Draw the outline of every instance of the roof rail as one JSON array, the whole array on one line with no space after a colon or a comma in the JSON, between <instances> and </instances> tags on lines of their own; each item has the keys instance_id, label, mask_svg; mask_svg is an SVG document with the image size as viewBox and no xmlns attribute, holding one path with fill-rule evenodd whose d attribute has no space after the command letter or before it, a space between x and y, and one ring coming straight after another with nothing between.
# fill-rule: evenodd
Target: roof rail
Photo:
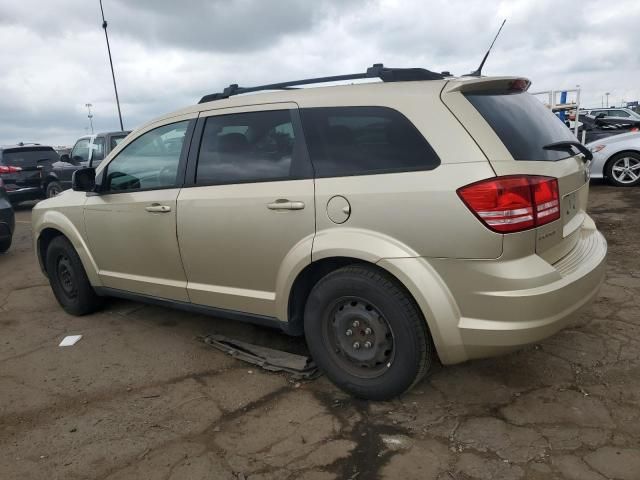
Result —
<instances>
[{"instance_id":1,"label":"roof rail","mask_svg":"<svg viewBox=\"0 0 640 480\"><path fill-rule=\"evenodd\" d=\"M253 87L239 87L238 84L231 84L220 93L215 93L203 96L198 103L204 103L216 100L225 99L231 96L247 93L268 90L280 90L289 89L301 85L305 85L357 79L378 78L385 82L429 80L435 80L444 79L445 75L427 70L422 68L386 68L381 64L375 64L371 67L369 67L365 73L360 73L322 77L270 84Z\"/></svg>"}]
</instances>

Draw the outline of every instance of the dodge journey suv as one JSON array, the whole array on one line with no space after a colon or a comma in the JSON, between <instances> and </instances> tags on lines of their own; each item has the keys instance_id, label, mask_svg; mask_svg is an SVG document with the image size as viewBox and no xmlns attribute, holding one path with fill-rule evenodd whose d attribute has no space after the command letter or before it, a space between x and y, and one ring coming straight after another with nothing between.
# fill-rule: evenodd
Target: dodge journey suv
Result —
<instances>
[{"instance_id":1,"label":"dodge journey suv","mask_svg":"<svg viewBox=\"0 0 640 480\"><path fill-rule=\"evenodd\" d=\"M448 364L504 353L554 334L595 297L604 276L606 242L587 213L590 154L552 113L527 92L529 81L521 78L451 77L420 69L390 69L376 64L364 73L247 88L232 85L220 93L205 96L198 104L157 119L129 134L98 167L81 169L74 173L73 189L38 204L32 211L36 253L59 303L70 314L83 315L97 310L105 296L122 297L280 328L286 333L304 336L315 362L336 385L356 396L382 400L401 394L421 379L436 361ZM383 81L308 88L292 88L300 85L375 77Z\"/></svg>"}]
</instances>

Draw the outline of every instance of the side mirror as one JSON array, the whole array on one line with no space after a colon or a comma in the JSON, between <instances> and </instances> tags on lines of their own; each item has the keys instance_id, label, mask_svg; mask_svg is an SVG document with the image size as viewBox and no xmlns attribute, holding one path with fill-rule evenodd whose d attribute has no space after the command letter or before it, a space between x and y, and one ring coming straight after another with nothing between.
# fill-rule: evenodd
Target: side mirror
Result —
<instances>
[{"instance_id":1,"label":"side mirror","mask_svg":"<svg viewBox=\"0 0 640 480\"><path fill-rule=\"evenodd\" d=\"M72 177L72 189L75 191L89 192L94 191L96 185L95 182L95 178L96 176L94 168L82 168L73 172Z\"/></svg>"},{"instance_id":2,"label":"side mirror","mask_svg":"<svg viewBox=\"0 0 640 480\"><path fill-rule=\"evenodd\" d=\"M69 154L64 154L60 155L60 159L63 163L64 162L70 163L70 158Z\"/></svg>"}]
</instances>

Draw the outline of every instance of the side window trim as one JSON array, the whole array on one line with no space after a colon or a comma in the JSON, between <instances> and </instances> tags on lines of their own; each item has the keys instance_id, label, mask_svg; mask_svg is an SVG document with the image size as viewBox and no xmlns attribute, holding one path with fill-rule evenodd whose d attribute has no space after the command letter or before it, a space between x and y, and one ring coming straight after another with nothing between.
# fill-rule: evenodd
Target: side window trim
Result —
<instances>
[{"instance_id":1,"label":"side window trim","mask_svg":"<svg viewBox=\"0 0 640 480\"><path fill-rule=\"evenodd\" d=\"M197 184L196 180L198 160L206 122L208 118L225 115L237 115L245 113L255 113L257 110L247 111L235 111L232 113L222 113L219 115L211 115L201 116L206 112L201 112L194 127L194 132L188 157L185 173L184 188L191 187L241 184L262 183L277 181L293 181L314 178L314 172L306 144L299 111L299 108L294 107L280 110L287 110L290 114L296 140L294 154L294 161L298 161L304 163L303 168L307 170L303 175L293 178L281 179L283 178L226 182L204 183ZM258 112L273 111L266 107L265 110L258 110Z\"/></svg>"},{"instance_id":2,"label":"side window trim","mask_svg":"<svg viewBox=\"0 0 640 480\"><path fill-rule=\"evenodd\" d=\"M191 118L160 125L134 138L114 157L105 166L100 172L96 179L96 190L95 194L102 195L108 195L139 192L157 190L161 190L179 188L183 188L185 181L185 169L197 118ZM188 123L179 159L175 185L169 186L145 188L117 191L105 191L102 183L106 176L110 164L124 152L129 145L146 134L156 129L170 125L180 123L188 120Z\"/></svg>"}]
</instances>

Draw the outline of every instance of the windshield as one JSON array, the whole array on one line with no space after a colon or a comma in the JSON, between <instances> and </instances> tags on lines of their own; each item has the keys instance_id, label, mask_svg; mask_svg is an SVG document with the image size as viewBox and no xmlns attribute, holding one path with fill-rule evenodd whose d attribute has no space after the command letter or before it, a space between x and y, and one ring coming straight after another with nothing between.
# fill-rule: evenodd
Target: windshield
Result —
<instances>
[{"instance_id":1,"label":"windshield","mask_svg":"<svg viewBox=\"0 0 640 480\"><path fill-rule=\"evenodd\" d=\"M24 168L32 168L47 163L51 163L59 161L59 155L50 147L34 147L30 148L21 148L5 149L2 153L2 163L7 166L14 166Z\"/></svg>"},{"instance_id":2,"label":"windshield","mask_svg":"<svg viewBox=\"0 0 640 480\"><path fill-rule=\"evenodd\" d=\"M542 149L544 145L562 141L576 141L576 138L565 124L537 99L525 92L517 93L474 93L465 95L468 101L474 106L496 133L515 160L554 161L569 157L567 152Z\"/></svg>"}]
</instances>

